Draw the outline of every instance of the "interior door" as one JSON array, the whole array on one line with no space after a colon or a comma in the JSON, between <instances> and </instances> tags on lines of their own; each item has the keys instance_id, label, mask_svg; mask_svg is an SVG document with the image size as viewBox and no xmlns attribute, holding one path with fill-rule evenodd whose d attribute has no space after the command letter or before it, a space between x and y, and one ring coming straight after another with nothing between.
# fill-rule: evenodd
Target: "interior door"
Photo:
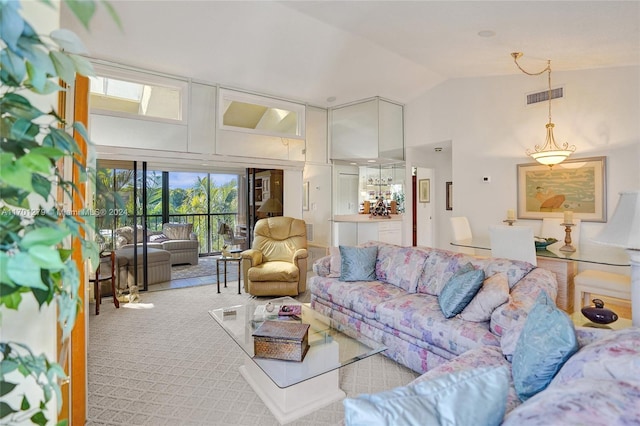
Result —
<instances>
[{"instance_id":1,"label":"interior door","mask_svg":"<svg viewBox=\"0 0 640 426\"><path fill-rule=\"evenodd\" d=\"M359 210L359 199L358 194L359 178L358 174L353 174L341 172L338 175L338 179L337 186L338 192L336 214L341 215L358 214Z\"/></svg>"}]
</instances>

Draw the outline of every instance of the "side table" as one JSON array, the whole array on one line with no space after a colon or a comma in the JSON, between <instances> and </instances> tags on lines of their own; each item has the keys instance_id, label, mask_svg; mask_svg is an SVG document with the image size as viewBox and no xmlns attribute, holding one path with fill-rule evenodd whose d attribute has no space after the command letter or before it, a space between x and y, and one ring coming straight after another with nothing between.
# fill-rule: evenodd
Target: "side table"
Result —
<instances>
[{"instance_id":1,"label":"side table","mask_svg":"<svg viewBox=\"0 0 640 426\"><path fill-rule=\"evenodd\" d=\"M608 324L600 324L592 322L587 318L579 311L577 311L570 315L570 316L575 326L588 327L607 329L615 330L619 330L632 327L632 320L625 318L618 318L618 320Z\"/></svg>"},{"instance_id":2,"label":"side table","mask_svg":"<svg viewBox=\"0 0 640 426\"><path fill-rule=\"evenodd\" d=\"M94 283L94 292L96 307L96 315L99 315L99 309L101 302L102 295L101 294L101 282L109 280L111 281L111 286L113 301L116 308L119 308L119 301L117 297L117 293L115 287L115 263L116 259L114 250L108 253L100 253L99 263L93 278L89 277L89 282ZM101 268L102 260L107 258L111 259L110 260L111 269L110 274L101 274Z\"/></svg>"},{"instance_id":3,"label":"side table","mask_svg":"<svg viewBox=\"0 0 640 426\"><path fill-rule=\"evenodd\" d=\"M227 264L230 262L237 262L238 266L238 294L241 294L241 257L226 257L220 256L216 258L217 287L217 292L220 293L220 265L222 262L224 269L223 273L224 275L224 287L227 288Z\"/></svg>"}]
</instances>

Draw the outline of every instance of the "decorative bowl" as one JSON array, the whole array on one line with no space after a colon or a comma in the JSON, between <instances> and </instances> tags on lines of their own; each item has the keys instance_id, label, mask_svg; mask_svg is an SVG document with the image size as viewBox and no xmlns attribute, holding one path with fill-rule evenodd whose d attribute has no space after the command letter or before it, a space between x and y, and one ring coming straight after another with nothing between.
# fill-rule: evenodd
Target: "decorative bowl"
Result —
<instances>
[{"instance_id":1,"label":"decorative bowl","mask_svg":"<svg viewBox=\"0 0 640 426\"><path fill-rule=\"evenodd\" d=\"M546 247L559 241L555 238L546 238L536 237L534 241L536 249L543 250L541 249L546 249Z\"/></svg>"},{"instance_id":2,"label":"decorative bowl","mask_svg":"<svg viewBox=\"0 0 640 426\"><path fill-rule=\"evenodd\" d=\"M594 306L584 307L581 310L582 314L591 321L595 323L602 324L608 324L616 321L618 317L616 313L604 307L604 302L600 299L593 299Z\"/></svg>"}]
</instances>

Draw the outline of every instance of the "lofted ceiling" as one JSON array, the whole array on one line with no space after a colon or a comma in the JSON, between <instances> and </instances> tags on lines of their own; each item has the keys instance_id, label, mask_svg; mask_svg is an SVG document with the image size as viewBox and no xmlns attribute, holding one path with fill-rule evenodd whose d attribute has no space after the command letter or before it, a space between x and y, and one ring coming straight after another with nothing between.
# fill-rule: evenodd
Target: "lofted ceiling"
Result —
<instances>
[{"instance_id":1,"label":"lofted ceiling","mask_svg":"<svg viewBox=\"0 0 640 426\"><path fill-rule=\"evenodd\" d=\"M121 32L103 8L99 9L88 33L63 9L62 26L74 30L85 42L92 57L167 73L325 106L337 105L374 96L379 96L405 103L444 81L450 79L515 74L519 73L509 54L514 51L525 52L520 64L534 72L542 69L551 58L553 71L640 65L640 1L264 1L123 1L112 2L124 26Z\"/></svg>"}]
</instances>

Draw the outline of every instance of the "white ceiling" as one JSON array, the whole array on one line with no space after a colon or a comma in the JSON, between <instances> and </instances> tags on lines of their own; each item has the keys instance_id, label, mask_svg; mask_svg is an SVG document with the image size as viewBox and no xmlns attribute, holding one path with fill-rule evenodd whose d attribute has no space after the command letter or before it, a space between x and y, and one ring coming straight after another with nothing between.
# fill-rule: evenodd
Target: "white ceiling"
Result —
<instances>
[{"instance_id":1,"label":"white ceiling","mask_svg":"<svg viewBox=\"0 0 640 426\"><path fill-rule=\"evenodd\" d=\"M270 94L323 106L337 105L374 96L380 96L404 103L447 79L520 73L512 62L510 51L522 51L526 55L519 61L527 70L540 71L551 58L553 71L640 65L640 1L283 1L111 1L122 21L123 31L118 29L103 8L99 9L88 34L63 10L63 26L72 29L82 37L93 57L224 85ZM479 31L492 31L496 36L480 37Z\"/></svg>"}]
</instances>

